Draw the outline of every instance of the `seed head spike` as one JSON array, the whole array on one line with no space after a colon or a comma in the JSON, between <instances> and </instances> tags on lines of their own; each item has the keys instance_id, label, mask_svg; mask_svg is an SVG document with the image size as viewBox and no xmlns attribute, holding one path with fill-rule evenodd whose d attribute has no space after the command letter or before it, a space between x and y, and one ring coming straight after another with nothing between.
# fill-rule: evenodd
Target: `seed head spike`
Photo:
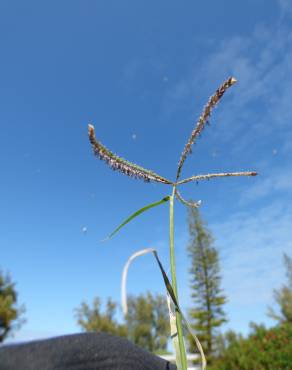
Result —
<instances>
[{"instance_id":1,"label":"seed head spike","mask_svg":"<svg viewBox=\"0 0 292 370\"><path fill-rule=\"evenodd\" d=\"M108 149L100 142L96 140L94 126L90 124L88 126L88 133L89 139L93 149L95 155L106 162L113 170L117 170L123 173L128 176L142 179L146 182L154 181L167 184L172 184L172 182L151 171L139 166L124 159L116 155Z\"/></svg>"},{"instance_id":2,"label":"seed head spike","mask_svg":"<svg viewBox=\"0 0 292 370\"><path fill-rule=\"evenodd\" d=\"M206 123L210 116L213 109L217 104L229 87L230 87L238 81L233 77L229 77L216 91L214 95L210 98L203 111L193 131L192 132L190 137L184 149L179 162L178 167L176 179L177 181L179 178L181 173L182 167L187 156L191 152L191 147L195 141L202 131Z\"/></svg>"},{"instance_id":3,"label":"seed head spike","mask_svg":"<svg viewBox=\"0 0 292 370\"><path fill-rule=\"evenodd\" d=\"M179 185L187 183L192 181L196 181L197 185L199 180L209 180L213 178L224 177L229 177L248 176L256 176L257 174L257 172L234 172L232 173L217 173L201 175L196 175L189 178L187 178L176 183Z\"/></svg>"}]
</instances>

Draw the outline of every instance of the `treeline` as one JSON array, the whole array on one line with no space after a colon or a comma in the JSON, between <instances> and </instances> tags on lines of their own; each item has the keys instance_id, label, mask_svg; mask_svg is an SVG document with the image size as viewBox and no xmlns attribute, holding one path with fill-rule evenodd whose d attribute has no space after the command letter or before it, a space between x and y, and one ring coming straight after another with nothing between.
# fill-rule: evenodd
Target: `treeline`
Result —
<instances>
[{"instance_id":1,"label":"treeline","mask_svg":"<svg viewBox=\"0 0 292 370\"><path fill-rule=\"evenodd\" d=\"M221 335L220 328L228 320L224 308L227 299L221 286L221 278L218 251L214 246L214 240L212 234L196 209L190 209L188 217L188 222L190 239L187 248L190 263L189 270L192 305L188 312L188 316L194 331L200 339L205 352L210 370L280 370L291 369L292 359L292 259L284 254L284 261L287 278L286 284L274 291L274 296L277 306L277 310L270 308L268 314L276 320L275 327L268 329L263 326L252 323L250 334L245 338L233 330ZM78 325L85 331L101 331L120 336L126 337L142 348L155 353L166 353L168 345L170 332L168 311L165 295L147 293L128 297L128 313L122 322L117 318L119 305L110 298L103 304L97 296L91 304L84 302L75 310L75 315ZM23 306L18 305L15 285L9 277L0 272L0 342L4 340L13 330L21 325L24 310ZM193 353L195 349L190 338L187 338L189 351Z\"/></svg>"},{"instance_id":2,"label":"treeline","mask_svg":"<svg viewBox=\"0 0 292 370\"><path fill-rule=\"evenodd\" d=\"M287 276L287 283L281 288L274 291L274 296L277 306L277 310L269 308L268 314L276 320L275 327L268 329L261 325L250 323L250 333L246 339L240 334L230 330L222 335L219 328L228 321L224 308L227 299L221 287L221 278L218 251L214 246L214 240L212 234L196 209L190 209L188 217L188 222L190 239L187 248L190 264L189 270L192 305L188 312L189 319L195 332L198 336L201 342L208 361L208 370L287 370L292 368L292 259L284 254L284 263ZM127 337L139 346L156 353L166 352L169 335L168 312L164 296L147 294L129 298L129 313L122 328L123 336ZM110 332L117 335L121 332L121 326L108 313L108 307L113 303L109 299L105 312L101 314L100 300L94 303L91 312L88 305L84 303L76 311L79 324L84 330L105 331L102 322L97 327L94 317L103 317L104 322L110 321L114 323ZM191 339L187 338L190 353L195 350ZM98 314L94 314L94 308L97 304Z\"/></svg>"},{"instance_id":3,"label":"treeline","mask_svg":"<svg viewBox=\"0 0 292 370\"><path fill-rule=\"evenodd\" d=\"M286 282L281 288L274 290L274 298L277 305L277 311L271 308L268 311L268 315L277 321L275 327L268 329L264 326L253 323L250 324L251 331L247 338L245 338L233 331L229 331L223 335L219 335L217 339L217 350L213 355L210 370L288 370L292 369L292 258L284 254L284 263L287 277Z\"/></svg>"},{"instance_id":4,"label":"treeline","mask_svg":"<svg viewBox=\"0 0 292 370\"><path fill-rule=\"evenodd\" d=\"M217 352L207 370L290 370L292 367L292 327L291 323L282 323L272 328L268 329L261 325L250 323L251 331L248 337L244 339L241 335L231 331L227 332L225 335L218 338L218 347Z\"/></svg>"},{"instance_id":5,"label":"treeline","mask_svg":"<svg viewBox=\"0 0 292 370\"><path fill-rule=\"evenodd\" d=\"M104 306L104 310L102 310L100 298L95 298L91 307L84 301L80 307L75 310L77 321L80 327L85 331L97 332L101 331L120 336L126 337L139 346L153 353L166 353L170 329L169 327L168 310L165 297L159 294L154 295L149 292L145 295L133 296L128 296L128 312L125 318L125 324L119 324L116 318L118 304L114 302L109 298Z\"/></svg>"}]
</instances>

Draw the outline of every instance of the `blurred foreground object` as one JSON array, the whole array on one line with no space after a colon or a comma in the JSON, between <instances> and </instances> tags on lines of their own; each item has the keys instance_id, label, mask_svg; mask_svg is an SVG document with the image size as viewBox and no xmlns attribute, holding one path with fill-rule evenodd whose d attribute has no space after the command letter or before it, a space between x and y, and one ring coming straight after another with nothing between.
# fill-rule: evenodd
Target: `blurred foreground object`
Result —
<instances>
[{"instance_id":1,"label":"blurred foreground object","mask_svg":"<svg viewBox=\"0 0 292 370\"><path fill-rule=\"evenodd\" d=\"M36 341L25 344L6 346L0 347L0 370L60 370L111 370L115 369L124 370L176 370L175 366L164 360L141 349L125 339L102 333L86 333L59 337L46 340Z\"/></svg>"}]
</instances>

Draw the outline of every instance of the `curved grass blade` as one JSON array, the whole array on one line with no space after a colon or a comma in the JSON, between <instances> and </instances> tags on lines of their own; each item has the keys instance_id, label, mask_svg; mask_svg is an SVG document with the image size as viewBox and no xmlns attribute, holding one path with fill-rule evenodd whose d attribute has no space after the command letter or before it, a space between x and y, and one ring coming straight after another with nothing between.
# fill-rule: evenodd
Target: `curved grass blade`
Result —
<instances>
[{"instance_id":1,"label":"curved grass blade","mask_svg":"<svg viewBox=\"0 0 292 370\"><path fill-rule=\"evenodd\" d=\"M154 181L167 184L172 184L172 182L150 170L144 168L126 160L118 156L105 147L102 143L96 140L95 136L94 125L88 125L88 133L89 139L93 149L95 155L106 162L113 170L117 170L128 176L142 179L146 182Z\"/></svg>"},{"instance_id":2,"label":"curved grass blade","mask_svg":"<svg viewBox=\"0 0 292 370\"><path fill-rule=\"evenodd\" d=\"M157 206L169 201L170 197L168 196L165 197L157 202L152 203L142 208L135 212L131 215L116 228L105 240L107 240L111 238L114 235L123 227L132 220L141 214L150 209Z\"/></svg>"},{"instance_id":3,"label":"curved grass blade","mask_svg":"<svg viewBox=\"0 0 292 370\"><path fill-rule=\"evenodd\" d=\"M202 370L206 370L206 359L200 342L197 337L193 332L190 325L187 320L183 314L175 296L173 289L165 271L160 261L156 250L154 250L153 253L156 260L159 266L161 273L163 277L166 288L171 299L173 304L174 304L175 308L180 314L188 332L189 332L193 341L196 345L200 353L202 362Z\"/></svg>"},{"instance_id":4,"label":"curved grass blade","mask_svg":"<svg viewBox=\"0 0 292 370\"><path fill-rule=\"evenodd\" d=\"M171 331L171 335L176 353L176 357L178 362L180 361L180 357L179 353L177 337L177 332L174 324L176 323L176 316L172 309L170 305L169 298L174 306L175 311L179 312L181 316L186 328L190 335L193 341L197 347L200 353L202 365L202 370L206 370L206 361L204 353L201 345L198 339L191 328L191 327L187 320L183 314L181 309L175 296L174 291L165 271L159 258L156 250L152 248L146 248L135 253L129 258L125 266L123 271L122 284L122 303L123 313L126 314L127 310L126 280L128 268L132 261L136 258L140 256L144 255L148 253L153 253L158 265L162 275L167 292L168 296L168 306L169 310ZM179 362L177 365L179 369L180 367Z\"/></svg>"},{"instance_id":5,"label":"curved grass blade","mask_svg":"<svg viewBox=\"0 0 292 370\"><path fill-rule=\"evenodd\" d=\"M127 276L129 268L131 264L136 258L144 255L148 253L151 253L155 250L151 248L145 248L147 249L140 250L131 255L127 261L124 267L122 275L121 294L121 301L122 309L124 316L126 316L128 312L127 297L126 288Z\"/></svg>"},{"instance_id":6,"label":"curved grass blade","mask_svg":"<svg viewBox=\"0 0 292 370\"><path fill-rule=\"evenodd\" d=\"M157 252L152 248L147 248L138 251L131 255L124 266L122 275L121 294L121 304L123 313L126 318L128 311L127 298L126 287L128 271L131 264L135 259L149 253ZM167 291L167 304L169 313L170 331L171 338L176 357L176 364L178 370L182 370L182 366L181 361L179 345L177 332L176 315L174 311L171 306L171 299Z\"/></svg>"},{"instance_id":7,"label":"curved grass blade","mask_svg":"<svg viewBox=\"0 0 292 370\"><path fill-rule=\"evenodd\" d=\"M183 204L188 207L195 208L199 208L201 204L201 200L197 201L198 202L187 201L183 198L177 189L175 189L175 194L178 200Z\"/></svg>"}]
</instances>

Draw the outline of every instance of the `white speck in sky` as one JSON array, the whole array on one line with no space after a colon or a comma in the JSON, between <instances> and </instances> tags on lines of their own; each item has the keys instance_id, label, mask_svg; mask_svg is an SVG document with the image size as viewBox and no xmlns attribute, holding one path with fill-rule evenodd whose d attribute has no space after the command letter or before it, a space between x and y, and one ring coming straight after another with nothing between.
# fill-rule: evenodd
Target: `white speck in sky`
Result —
<instances>
[{"instance_id":1,"label":"white speck in sky","mask_svg":"<svg viewBox=\"0 0 292 370\"><path fill-rule=\"evenodd\" d=\"M133 134L132 135L132 139L135 140L136 140L137 136L135 133Z\"/></svg>"},{"instance_id":2,"label":"white speck in sky","mask_svg":"<svg viewBox=\"0 0 292 370\"><path fill-rule=\"evenodd\" d=\"M277 155L278 151L277 149L273 149L272 152L273 155Z\"/></svg>"},{"instance_id":3,"label":"white speck in sky","mask_svg":"<svg viewBox=\"0 0 292 370\"><path fill-rule=\"evenodd\" d=\"M82 233L85 234L87 233L87 227L85 226L83 227L82 228Z\"/></svg>"}]
</instances>

